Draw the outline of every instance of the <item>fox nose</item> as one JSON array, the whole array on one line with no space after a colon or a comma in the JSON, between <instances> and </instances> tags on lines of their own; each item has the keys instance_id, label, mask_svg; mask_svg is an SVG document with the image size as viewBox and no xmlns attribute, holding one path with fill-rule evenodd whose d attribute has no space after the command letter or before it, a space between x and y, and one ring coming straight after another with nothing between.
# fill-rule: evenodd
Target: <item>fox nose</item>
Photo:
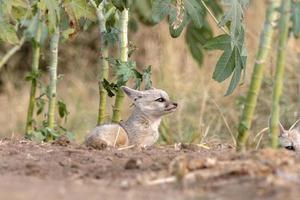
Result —
<instances>
[{"instance_id":1,"label":"fox nose","mask_svg":"<svg viewBox=\"0 0 300 200\"><path fill-rule=\"evenodd\" d=\"M173 102L173 104L176 108L178 105L178 103Z\"/></svg>"}]
</instances>

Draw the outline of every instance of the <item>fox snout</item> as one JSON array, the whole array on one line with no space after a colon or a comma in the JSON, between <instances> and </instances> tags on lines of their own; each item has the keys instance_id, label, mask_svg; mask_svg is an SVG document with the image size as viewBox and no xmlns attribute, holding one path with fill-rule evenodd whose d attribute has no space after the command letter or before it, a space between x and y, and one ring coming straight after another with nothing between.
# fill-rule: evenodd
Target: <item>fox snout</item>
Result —
<instances>
[{"instance_id":1,"label":"fox snout","mask_svg":"<svg viewBox=\"0 0 300 200\"><path fill-rule=\"evenodd\" d=\"M178 105L178 103L174 102L168 102L165 106L165 111L170 112L174 111L177 107Z\"/></svg>"}]
</instances>

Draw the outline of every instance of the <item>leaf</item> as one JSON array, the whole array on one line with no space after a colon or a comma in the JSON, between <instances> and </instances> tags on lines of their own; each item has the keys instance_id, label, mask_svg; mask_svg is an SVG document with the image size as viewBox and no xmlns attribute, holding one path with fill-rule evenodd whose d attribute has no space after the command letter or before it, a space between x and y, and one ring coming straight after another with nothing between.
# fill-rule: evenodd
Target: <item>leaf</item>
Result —
<instances>
[{"instance_id":1,"label":"leaf","mask_svg":"<svg viewBox=\"0 0 300 200\"><path fill-rule=\"evenodd\" d=\"M153 25L155 24L152 18L152 5L151 1L147 0L135 0L133 4L134 6L134 12L136 13L138 17L141 22L147 25Z\"/></svg>"},{"instance_id":2,"label":"leaf","mask_svg":"<svg viewBox=\"0 0 300 200\"><path fill-rule=\"evenodd\" d=\"M225 96L227 96L231 94L239 83L242 71L242 66L240 64L241 61L239 59L237 62L236 60L236 65L232 78L226 93ZM238 56L237 54L236 56Z\"/></svg>"},{"instance_id":3,"label":"leaf","mask_svg":"<svg viewBox=\"0 0 300 200\"><path fill-rule=\"evenodd\" d=\"M216 17L218 18L222 13L223 15L222 7L221 7L219 2L221 1L217 0L208 0L210 1L206 1L206 4L210 7L212 11L215 16Z\"/></svg>"},{"instance_id":4,"label":"leaf","mask_svg":"<svg viewBox=\"0 0 300 200\"><path fill-rule=\"evenodd\" d=\"M222 54L217 63L213 74L213 79L219 82L221 82L225 80L231 75L234 70L235 66L235 59L234 55L235 56L234 52L236 49L233 50L232 51L230 47L229 49L225 50L226 51Z\"/></svg>"},{"instance_id":5,"label":"leaf","mask_svg":"<svg viewBox=\"0 0 300 200\"><path fill-rule=\"evenodd\" d=\"M145 88L146 90L151 88L152 86L152 80L151 78L152 74L151 65L149 65L144 71L143 75L143 79L145 83Z\"/></svg>"},{"instance_id":6,"label":"leaf","mask_svg":"<svg viewBox=\"0 0 300 200\"><path fill-rule=\"evenodd\" d=\"M40 98L39 97L36 101L37 109L36 115L40 115L44 110L46 103L44 99Z\"/></svg>"},{"instance_id":7,"label":"leaf","mask_svg":"<svg viewBox=\"0 0 300 200\"><path fill-rule=\"evenodd\" d=\"M119 87L125 84L129 79L135 77L135 72L136 66L135 62L131 61L127 61L129 62L119 62L117 66L117 73L116 71L117 79L118 79L117 84Z\"/></svg>"},{"instance_id":8,"label":"leaf","mask_svg":"<svg viewBox=\"0 0 300 200\"><path fill-rule=\"evenodd\" d=\"M248 0L225 0L225 4L226 2L229 6L229 8L228 10L223 17L220 22L219 26L223 26L229 23L230 23L230 33L232 41L232 49L234 45L233 44L236 40L242 29L242 22L244 17L243 12L243 8L248 4Z\"/></svg>"},{"instance_id":9,"label":"leaf","mask_svg":"<svg viewBox=\"0 0 300 200\"><path fill-rule=\"evenodd\" d=\"M197 62L199 67L201 67L203 60L204 55L203 52L203 46L206 42L208 40L212 38L212 31L208 23L205 20L204 26L201 28L200 29L195 26L194 24L190 24L187 29L186 37L186 41L188 45L190 51L193 57Z\"/></svg>"},{"instance_id":10,"label":"leaf","mask_svg":"<svg viewBox=\"0 0 300 200\"><path fill-rule=\"evenodd\" d=\"M26 30L25 29L25 34L26 38L30 39L34 39L36 37L37 29L38 31L39 21L39 14L36 14L29 22L29 24Z\"/></svg>"},{"instance_id":11,"label":"leaf","mask_svg":"<svg viewBox=\"0 0 300 200\"><path fill-rule=\"evenodd\" d=\"M127 10L130 6L131 2L131 0L112 0L113 5L114 5L118 10L123 11L125 7Z\"/></svg>"},{"instance_id":12,"label":"leaf","mask_svg":"<svg viewBox=\"0 0 300 200\"><path fill-rule=\"evenodd\" d=\"M45 4L45 9L47 10L43 11L47 14L47 16L49 23L49 28L50 32L53 32L56 28L60 18L60 14L59 1L55 0L43 0Z\"/></svg>"},{"instance_id":13,"label":"leaf","mask_svg":"<svg viewBox=\"0 0 300 200\"><path fill-rule=\"evenodd\" d=\"M170 35L174 38L175 38L179 37L183 30L188 24L190 21L191 20L189 15L188 15L185 10L184 13L183 21L177 26L179 27L175 27L175 25L174 25L177 21L177 12L175 8L174 8L170 10L169 19L169 27Z\"/></svg>"},{"instance_id":14,"label":"leaf","mask_svg":"<svg viewBox=\"0 0 300 200\"><path fill-rule=\"evenodd\" d=\"M62 31L62 35L64 39L69 39L71 35L75 33L75 29L73 28L69 28L67 29Z\"/></svg>"},{"instance_id":15,"label":"leaf","mask_svg":"<svg viewBox=\"0 0 300 200\"><path fill-rule=\"evenodd\" d=\"M71 19L80 20L81 18L88 19L92 21L94 21L96 20L96 16L94 10L92 6L90 6L87 0L64 0L63 6L66 12L69 16Z\"/></svg>"},{"instance_id":16,"label":"leaf","mask_svg":"<svg viewBox=\"0 0 300 200\"><path fill-rule=\"evenodd\" d=\"M193 22L197 28L201 28L203 26L204 20L204 15L205 13L200 4L197 0L184 0L185 9L186 9L188 14L191 18Z\"/></svg>"},{"instance_id":17,"label":"leaf","mask_svg":"<svg viewBox=\"0 0 300 200\"><path fill-rule=\"evenodd\" d=\"M294 35L297 39L300 35L300 2L297 2L293 1L292 8L292 20L293 24L292 29Z\"/></svg>"},{"instance_id":18,"label":"leaf","mask_svg":"<svg viewBox=\"0 0 300 200\"><path fill-rule=\"evenodd\" d=\"M225 34L221 35L220 35L211 39L207 41L203 47L207 50L224 50L229 47L230 49L231 41L231 37L229 35Z\"/></svg>"},{"instance_id":19,"label":"leaf","mask_svg":"<svg viewBox=\"0 0 300 200\"><path fill-rule=\"evenodd\" d=\"M18 44L20 42L18 38L15 30L13 26L0 18L0 40L1 40L8 43L13 44Z\"/></svg>"},{"instance_id":20,"label":"leaf","mask_svg":"<svg viewBox=\"0 0 300 200\"><path fill-rule=\"evenodd\" d=\"M40 71L31 71L27 76L26 74L25 80L28 81L33 81L33 80L37 81L37 80L41 75Z\"/></svg>"},{"instance_id":21,"label":"leaf","mask_svg":"<svg viewBox=\"0 0 300 200\"><path fill-rule=\"evenodd\" d=\"M118 43L119 39L119 35L120 31L116 28L114 27L110 27L112 28L108 28L106 32L104 34L104 41L105 45L107 45L111 47L112 47L116 44Z\"/></svg>"},{"instance_id":22,"label":"leaf","mask_svg":"<svg viewBox=\"0 0 300 200\"><path fill-rule=\"evenodd\" d=\"M107 92L109 97L111 97L115 96L115 92L119 91L118 90L118 88L117 84L113 83L109 83L106 79L103 79L102 83L101 81L102 85Z\"/></svg>"},{"instance_id":23,"label":"leaf","mask_svg":"<svg viewBox=\"0 0 300 200\"><path fill-rule=\"evenodd\" d=\"M154 0L152 8L152 19L154 23L158 23L163 20L166 16L168 16L171 11L171 5L172 7L171 0Z\"/></svg>"},{"instance_id":24,"label":"leaf","mask_svg":"<svg viewBox=\"0 0 300 200\"><path fill-rule=\"evenodd\" d=\"M66 104L62 101L58 101L57 104L58 102L58 107L59 115L62 119L63 118L67 119L68 114L69 116L69 110L68 112Z\"/></svg>"},{"instance_id":25,"label":"leaf","mask_svg":"<svg viewBox=\"0 0 300 200\"><path fill-rule=\"evenodd\" d=\"M44 132L38 131L34 131L30 136L30 138L29 139L37 142L41 142L45 140L46 138L46 136L42 133Z\"/></svg>"},{"instance_id":26,"label":"leaf","mask_svg":"<svg viewBox=\"0 0 300 200\"><path fill-rule=\"evenodd\" d=\"M241 76L242 72L245 71L246 65L247 53L244 42L244 35L245 37L243 26L240 33L240 34L237 39L232 50L231 46L228 42L228 46L224 48L224 51L217 63L215 70L213 74L213 79L219 82L221 82L225 80L231 76L232 75L231 81L225 95L229 95L232 93L239 83Z\"/></svg>"}]
</instances>

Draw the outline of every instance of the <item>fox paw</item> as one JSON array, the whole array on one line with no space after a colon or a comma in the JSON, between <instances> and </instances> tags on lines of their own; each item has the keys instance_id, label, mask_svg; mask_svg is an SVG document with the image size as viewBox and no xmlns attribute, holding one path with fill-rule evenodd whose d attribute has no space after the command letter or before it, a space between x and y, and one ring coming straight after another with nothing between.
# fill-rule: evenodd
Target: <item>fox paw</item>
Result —
<instances>
[{"instance_id":1,"label":"fox paw","mask_svg":"<svg viewBox=\"0 0 300 200\"><path fill-rule=\"evenodd\" d=\"M153 149L155 147L148 145L143 145L138 147L143 151L148 151Z\"/></svg>"}]
</instances>

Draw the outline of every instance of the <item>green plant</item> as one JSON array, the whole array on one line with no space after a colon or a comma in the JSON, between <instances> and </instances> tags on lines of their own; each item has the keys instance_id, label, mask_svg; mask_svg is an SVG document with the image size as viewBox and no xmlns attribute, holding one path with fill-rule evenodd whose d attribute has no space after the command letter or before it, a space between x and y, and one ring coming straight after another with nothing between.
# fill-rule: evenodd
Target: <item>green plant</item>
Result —
<instances>
[{"instance_id":1,"label":"green plant","mask_svg":"<svg viewBox=\"0 0 300 200\"><path fill-rule=\"evenodd\" d=\"M240 122L238 126L237 150L244 150L247 141L249 136L249 131L251 127L251 123L256 105L258 96L260 90L263 77L264 68L267 57L268 57L270 48L271 48L274 30L274 24L277 18L276 10L278 7L279 0L274 0L269 2L268 9L266 13L265 22L263 30L261 33L261 37L260 44L256 58L256 62L255 62L251 80L245 104Z\"/></svg>"},{"instance_id":2,"label":"green plant","mask_svg":"<svg viewBox=\"0 0 300 200\"><path fill-rule=\"evenodd\" d=\"M273 148L277 148L278 146L279 127L280 111L280 101L282 93L284 78L284 69L286 61L286 48L289 30L289 25L291 13L290 11L291 7L291 0L285 0L281 2L280 13L281 15L279 23L279 44L277 54L277 61L276 66L275 79L273 89L273 93L272 106L270 122L269 126L271 137L270 141L271 145Z\"/></svg>"}]
</instances>

